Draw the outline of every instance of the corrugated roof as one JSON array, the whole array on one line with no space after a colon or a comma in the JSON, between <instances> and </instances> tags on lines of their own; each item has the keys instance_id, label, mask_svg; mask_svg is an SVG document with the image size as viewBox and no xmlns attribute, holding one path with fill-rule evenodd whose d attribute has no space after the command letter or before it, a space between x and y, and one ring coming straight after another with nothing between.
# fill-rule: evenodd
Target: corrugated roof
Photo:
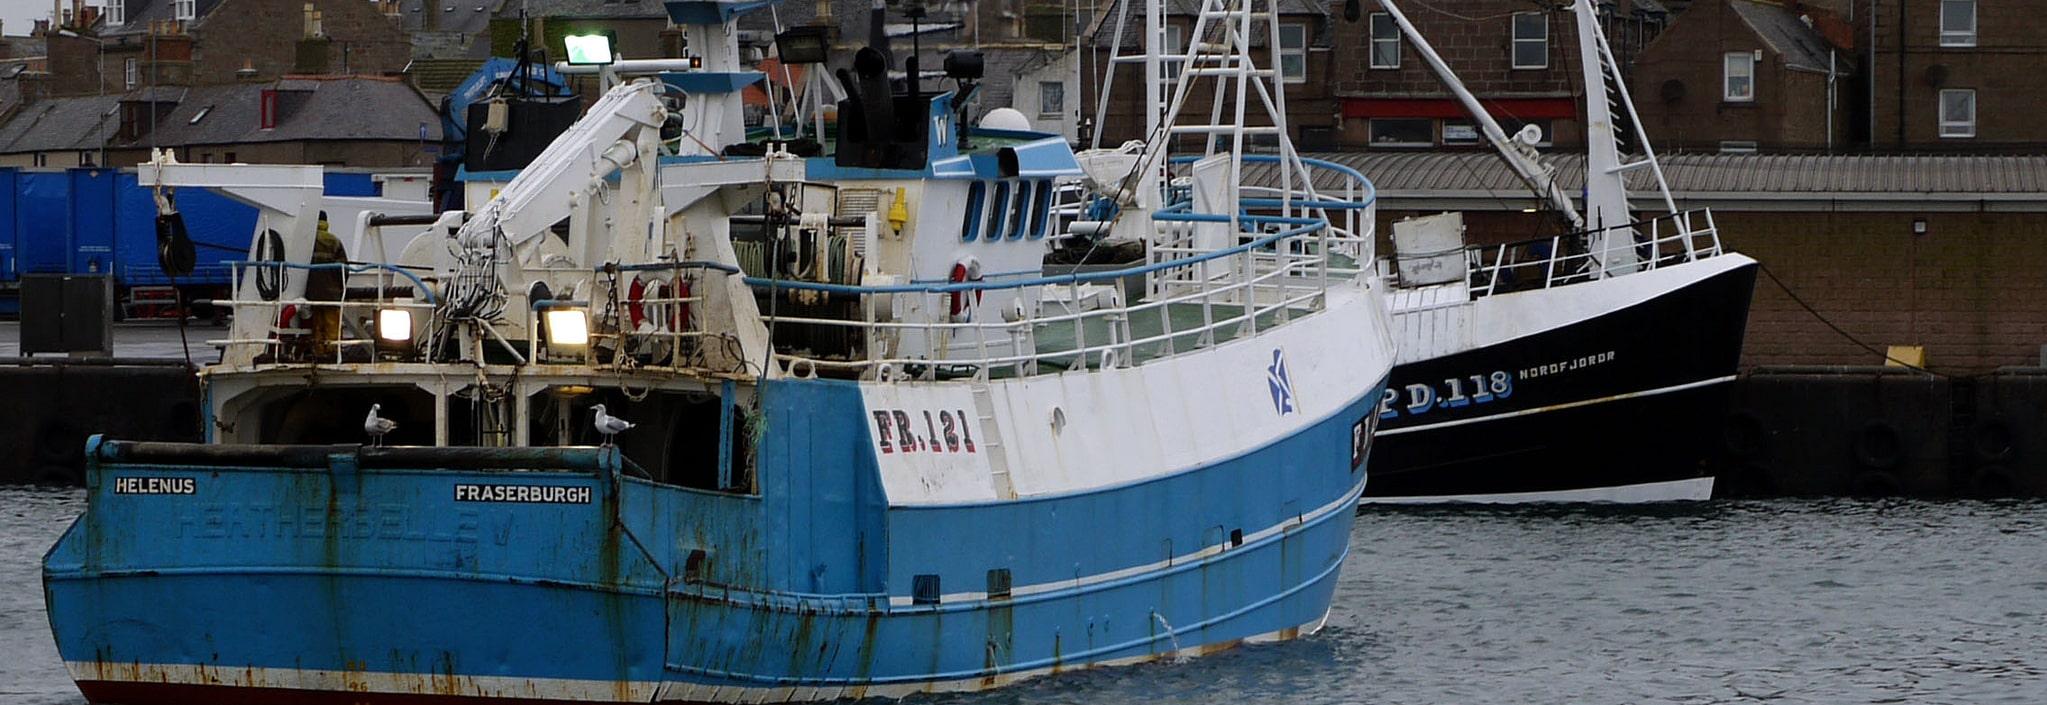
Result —
<instances>
[{"instance_id":1,"label":"corrugated roof","mask_svg":"<svg viewBox=\"0 0 2047 705\"><path fill-rule=\"evenodd\" d=\"M2018 194L2047 196L2047 156L1817 155L1696 154L1664 156L1660 162L1673 191L1682 193L1777 194ZM1385 152L1311 154L1357 169L1383 193L1450 192L1495 192L1504 196L1519 196L1525 188L1491 152ZM1544 155L1543 162L1557 167L1559 186L1573 194L1583 189L1583 157L1579 155ZM1643 192L1652 188L1652 177L1646 170L1629 173L1629 188ZM1247 168L1246 181L1263 183L1270 179L1271 167L1255 165Z\"/></svg>"},{"instance_id":2,"label":"corrugated roof","mask_svg":"<svg viewBox=\"0 0 2047 705\"><path fill-rule=\"evenodd\" d=\"M0 128L0 153L98 150L118 126L118 96L82 96L42 99L24 106Z\"/></svg>"},{"instance_id":3,"label":"corrugated roof","mask_svg":"<svg viewBox=\"0 0 2047 705\"><path fill-rule=\"evenodd\" d=\"M1781 5L1747 0L1727 0L1731 8L1773 51L1783 57L1787 65L1809 71L1826 72L1829 65L1829 45L1816 31L1796 14Z\"/></svg>"}]
</instances>

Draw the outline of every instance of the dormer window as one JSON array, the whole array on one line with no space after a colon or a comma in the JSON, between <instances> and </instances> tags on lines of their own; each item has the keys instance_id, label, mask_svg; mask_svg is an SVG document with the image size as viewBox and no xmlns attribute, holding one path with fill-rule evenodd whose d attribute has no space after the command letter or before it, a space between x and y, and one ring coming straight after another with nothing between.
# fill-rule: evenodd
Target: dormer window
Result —
<instances>
[{"instance_id":1,"label":"dormer window","mask_svg":"<svg viewBox=\"0 0 2047 705\"><path fill-rule=\"evenodd\" d=\"M125 24L125 0L107 0L104 9L107 27L118 27Z\"/></svg>"},{"instance_id":2,"label":"dormer window","mask_svg":"<svg viewBox=\"0 0 2047 705\"><path fill-rule=\"evenodd\" d=\"M172 0L171 4L173 19L183 21L190 21L196 18L196 0Z\"/></svg>"}]
</instances>

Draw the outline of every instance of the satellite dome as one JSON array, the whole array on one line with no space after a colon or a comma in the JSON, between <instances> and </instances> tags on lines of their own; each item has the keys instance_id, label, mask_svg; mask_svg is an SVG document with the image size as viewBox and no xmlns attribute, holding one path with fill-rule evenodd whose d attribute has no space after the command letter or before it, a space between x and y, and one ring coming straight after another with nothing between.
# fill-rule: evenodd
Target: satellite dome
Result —
<instances>
[{"instance_id":1,"label":"satellite dome","mask_svg":"<svg viewBox=\"0 0 2047 705\"><path fill-rule=\"evenodd\" d=\"M979 122L980 128L1016 131L1028 131L1033 129L1029 119L1021 112L1013 108L1003 107L989 111Z\"/></svg>"}]
</instances>

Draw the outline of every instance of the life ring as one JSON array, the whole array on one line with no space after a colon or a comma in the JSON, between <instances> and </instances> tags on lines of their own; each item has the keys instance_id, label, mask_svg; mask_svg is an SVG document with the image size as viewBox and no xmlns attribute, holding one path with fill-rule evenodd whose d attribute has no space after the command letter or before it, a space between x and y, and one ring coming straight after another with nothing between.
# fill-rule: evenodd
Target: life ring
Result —
<instances>
[{"instance_id":1,"label":"life ring","mask_svg":"<svg viewBox=\"0 0 2047 705\"><path fill-rule=\"evenodd\" d=\"M1986 463L2004 461L2012 455L2014 448L2014 435L2009 425L1999 418L1987 418L1978 421L1972 429L1970 437L1971 449L1978 461Z\"/></svg>"},{"instance_id":2,"label":"life ring","mask_svg":"<svg viewBox=\"0 0 2047 705\"><path fill-rule=\"evenodd\" d=\"M1745 409L1736 411L1728 415L1723 424L1723 447L1729 455L1739 460L1752 461L1766 459L1769 454L1769 435L1766 427L1756 414Z\"/></svg>"},{"instance_id":3,"label":"life ring","mask_svg":"<svg viewBox=\"0 0 2047 705\"><path fill-rule=\"evenodd\" d=\"M963 315L970 319L971 307L980 303L983 293L980 289L972 291L972 302L968 302L968 292L959 290L950 292L950 315L955 321L962 320ZM948 278L949 283L958 284L981 280L978 271L978 262L971 257L955 263Z\"/></svg>"},{"instance_id":4,"label":"life ring","mask_svg":"<svg viewBox=\"0 0 2047 705\"><path fill-rule=\"evenodd\" d=\"M649 295L649 284L648 280L635 277L629 285L627 300L627 310L631 328L637 330L646 319L646 315L644 299Z\"/></svg>"},{"instance_id":5,"label":"life ring","mask_svg":"<svg viewBox=\"0 0 2047 705\"><path fill-rule=\"evenodd\" d=\"M691 298L692 284L688 277L677 277L675 284L675 298L684 300L678 302L671 310L672 324L671 330L682 331L690 329L691 313L690 302L685 299Z\"/></svg>"},{"instance_id":6,"label":"life ring","mask_svg":"<svg viewBox=\"0 0 2047 705\"><path fill-rule=\"evenodd\" d=\"M1865 423L1855 435L1854 450L1857 461L1866 467L1881 470L1896 468L1904 455L1904 441L1898 429L1887 421L1872 420Z\"/></svg>"}]
</instances>

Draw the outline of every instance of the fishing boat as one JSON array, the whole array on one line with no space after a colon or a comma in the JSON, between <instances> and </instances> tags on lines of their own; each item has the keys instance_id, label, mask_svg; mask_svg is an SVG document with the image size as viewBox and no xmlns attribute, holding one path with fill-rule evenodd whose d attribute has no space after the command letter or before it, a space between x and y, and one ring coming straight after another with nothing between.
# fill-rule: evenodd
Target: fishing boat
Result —
<instances>
[{"instance_id":1,"label":"fishing boat","mask_svg":"<svg viewBox=\"0 0 2047 705\"><path fill-rule=\"evenodd\" d=\"M237 264L233 323L218 363L204 368L206 444L89 440L87 509L45 557L43 584L55 643L82 693L93 703L283 703L792 702L986 689L1065 670L1174 658L1315 632L1326 620L1344 561L1394 347L1372 256L1370 183L1336 169L1347 191L1240 194L1241 148L1173 156L1162 139L1137 150L1079 156L1057 135L971 128L960 106L980 76L974 55L954 54L941 90L891 58L877 1L874 40L838 72L837 131L798 137L802 118L750 139L739 90L762 79L739 62L733 18L765 2L671 0L666 7L701 57L616 61L603 46L573 48L565 73L597 73L606 89L584 115L488 197L430 218L364 216L365 233L344 249L318 234L318 167L147 163L141 178L166 189L211 189L263 209L248 261ZM1119 271L1046 275L1040 270L1053 180L1087 173L1097 167L1120 215L1095 224L1179 243ZM1248 38L1254 16L1277 23L1246 0L1206 0L1203 53L1236 88L1281 89ZM1055 316L1040 313L1052 293L1137 277L1142 292ZM784 61L822 60L814 34L785 36ZM1305 185L1318 167L1285 149L1278 158Z\"/></svg>"},{"instance_id":2,"label":"fishing boat","mask_svg":"<svg viewBox=\"0 0 2047 705\"><path fill-rule=\"evenodd\" d=\"M1394 250L1380 261L1393 286L1389 297L1400 356L1378 410L1381 421L1365 503L1643 502L1708 499L1714 478L1702 468L1735 378L1757 266L1754 260L1724 249L1709 209L1680 210L1639 120L1590 0L1574 2L1587 121L1583 201L1561 187L1558 171L1535 152L1540 130L1508 136L1391 0L1381 3L1413 47L1465 107L1506 164L1571 232L1502 244L1467 245L1460 213L1427 216L1394 224ZM1653 190L1653 216L1637 217L1628 178Z\"/></svg>"}]
</instances>

